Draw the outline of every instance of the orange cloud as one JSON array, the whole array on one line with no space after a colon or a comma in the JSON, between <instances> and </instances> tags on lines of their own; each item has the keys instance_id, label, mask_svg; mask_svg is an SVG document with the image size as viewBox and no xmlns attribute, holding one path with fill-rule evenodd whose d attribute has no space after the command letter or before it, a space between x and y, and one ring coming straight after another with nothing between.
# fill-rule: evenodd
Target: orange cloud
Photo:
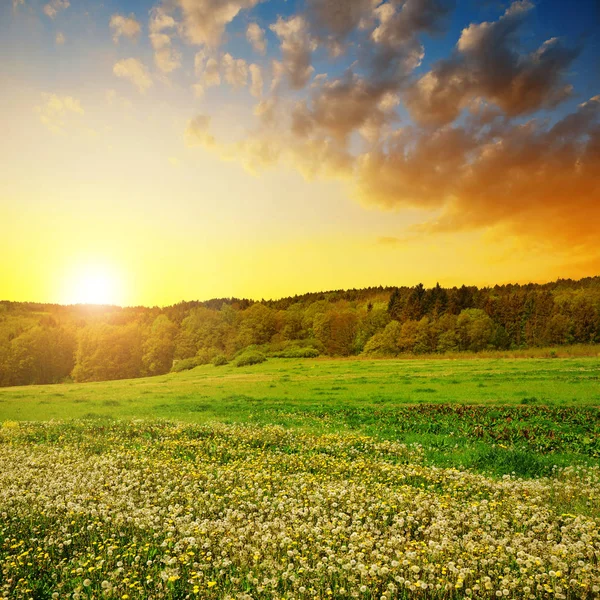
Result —
<instances>
[{"instance_id":1,"label":"orange cloud","mask_svg":"<svg viewBox=\"0 0 600 600\"><path fill-rule=\"evenodd\" d=\"M572 93L565 76L580 49L567 47L553 37L528 54L520 51L519 35L534 5L528 0L515 0L497 21L471 24L462 30L453 57L435 64L430 71L416 79L411 75L424 54L419 34L440 32L454 2L443 0L415 0L380 2L368 0L309 0L306 12L282 18L270 26L281 42L281 61L272 60L272 90L255 106L256 125L237 143L223 144L211 137L206 120L188 123L187 140L210 148L227 159L236 158L254 173L281 163L297 169L307 177L332 177L345 179L361 204L386 210L421 209L437 215L413 229L411 235L490 228L556 245L567 244L593 249L600 215L600 96L595 96L554 124L534 117L525 122L514 119L541 109L555 107ZM263 76L259 68L227 54L220 59L207 58L204 51L198 54L197 71L205 81L219 83L222 75L232 85L246 85L249 71L252 77L251 92L258 98ZM307 86L313 74L312 53L319 46L343 48L354 31L371 52L339 77L320 74ZM401 122L396 108L402 101L415 122ZM261 41L260 29L253 28L250 42ZM255 1L233 3L232 13ZM400 238L385 238L379 243L396 244Z\"/></svg>"},{"instance_id":2,"label":"orange cloud","mask_svg":"<svg viewBox=\"0 0 600 600\"><path fill-rule=\"evenodd\" d=\"M600 170L600 95L580 105L578 110L550 127L535 119L523 124L496 125L490 131L447 126L432 134L407 130L387 152L375 151L361 156L357 163L357 177L359 194L363 202L391 209L412 206L443 209L440 217L419 227L419 231L440 232L499 226L519 235L539 237L557 244L571 244L595 247L600 218L600 179L597 174Z\"/></svg>"}]
</instances>

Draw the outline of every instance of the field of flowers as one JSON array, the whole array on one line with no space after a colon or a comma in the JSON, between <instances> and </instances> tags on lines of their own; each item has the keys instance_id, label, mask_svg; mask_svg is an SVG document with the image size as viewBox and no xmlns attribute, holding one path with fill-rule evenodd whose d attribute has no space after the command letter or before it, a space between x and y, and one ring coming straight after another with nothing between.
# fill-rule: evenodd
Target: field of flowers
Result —
<instances>
[{"instance_id":1,"label":"field of flowers","mask_svg":"<svg viewBox=\"0 0 600 600\"><path fill-rule=\"evenodd\" d=\"M275 426L237 425L183 425L146 421L112 423L77 421L69 423L4 423L0 430L0 599L174 598L305 599L353 598L387 600L398 598L523 598L600 599L600 469L596 466L557 467L549 477L526 480L509 474L497 478L467 470L436 467L425 461L426 448L418 444L408 445L359 434L311 434Z\"/></svg>"}]
</instances>

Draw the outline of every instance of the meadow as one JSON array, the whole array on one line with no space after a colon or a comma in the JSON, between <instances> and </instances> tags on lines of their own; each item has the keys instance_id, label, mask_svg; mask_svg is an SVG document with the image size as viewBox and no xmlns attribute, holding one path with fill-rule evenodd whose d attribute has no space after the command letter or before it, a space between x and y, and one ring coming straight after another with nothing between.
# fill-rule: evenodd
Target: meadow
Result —
<instances>
[{"instance_id":1,"label":"meadow","mask_svg":"<svg viewBox=\"0 0 600 600\"><path fill-rule=\"evenodd\" d=\"M597 358L546 359L400 360L274 360L245 368L204 366L189 371L144 379L2 389L0 399L0 597L8 599L174 598L285 599L357 598L387 600L395 598L523 598L600 599L600 366Z\"/></svg>"}]
</instances>

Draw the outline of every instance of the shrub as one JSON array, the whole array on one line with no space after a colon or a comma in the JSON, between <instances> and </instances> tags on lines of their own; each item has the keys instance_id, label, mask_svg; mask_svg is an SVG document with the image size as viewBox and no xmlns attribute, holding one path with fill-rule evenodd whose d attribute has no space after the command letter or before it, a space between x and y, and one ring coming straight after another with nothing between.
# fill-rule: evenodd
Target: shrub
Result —
<instances>
[{"instance_id":1,"label":"shrub","mask_svg":"<svg viewBox=\"0 0 600 600\"><path fill-rule=\"evenodd\" d=\"M285 349L271 354L275 357L282 358L313 358L317 357L321 354L318 349L313 347L289 347Z\"/></svg>"},{"instance_id":2,"label":"shrub","mask_svg":"<svg viewBox=\"0 0 600 600\"><path fill-rule=\"evenodd\" d=\"M171 372L178 373L186 370L190 370L200 365L201 363L196 356L191 358L189 358L175 361L172 367Z\"/></svg>"},{"instance_id":3,"label":"shrub","mask_svg":"<svg viewBox=\"0 0 600 600\"><path fill-rule=\"evenodd\" d=\"M221 354L219 354L213 358L212 363L215 366L223 366L228 364L228 361L225 355Z\"/></svg>"},{"instance_id":4,"label":"shrub","mask_svg":"<svg viewBox=\"0 0 600 600\"><path fill-rule=\"evenodd\" d=\"M211 348L202 348L197 351L195 358L198 364L208 364L212 362L215 357L218 353L217 349Z\"/></svg>"},{"instance_id":5,"label":"shrub","mask_svg":"<svg viewBox=\"0 0 600 600\"><path fill-rule=\"evenodd\" d=\"M263 353L255 351L252 351L241 354L236 360L235 365L238 367L246 366L263 363L267 360L265 355Z\"/></svg>"}]
</instances>

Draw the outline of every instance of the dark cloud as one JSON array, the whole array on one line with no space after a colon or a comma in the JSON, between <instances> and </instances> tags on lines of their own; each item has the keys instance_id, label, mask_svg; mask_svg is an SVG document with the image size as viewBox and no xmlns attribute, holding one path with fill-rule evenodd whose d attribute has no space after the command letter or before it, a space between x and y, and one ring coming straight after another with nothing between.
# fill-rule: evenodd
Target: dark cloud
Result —
<instances>
[{"instance_id":1,"label":"dark cloud","mask_svg":"<svg viewBox=\"0 0 600 600\"><path fill-rule=\"evenodd\" d=\"M572 89L564 80L567 70L579 53L578 49L565 47L560 40L553 38L545 42L536 50L527 54L520 53L518 34L533 4L526 0L513 2L498 21L470 25L464 29L457 44L455 56L449 59L440 61L405 91L404 100L413 117L421 123L437 125L452 122L474 97L482 97L498 106L508 117L530 113L543 108L552 108L570 96Z\"/></svg>"},{"instance_id":2,"label":"dark cloud","mask_svg":"<svg viewBox=\"0 0 600 600\"><path fill-rule=\"evenodd\" d=\"M405 85L408 77L421 63L425 55L425 49L419 37L423 33L431 34L440 32L445 28L446 18L453 9L454 2L450 0L408 0L404 2L390 0L377 5L372 12L372 25L369 30L368 43L362 45L361 61L367 64L372 81L394 81L398 88Z\"/></svg>"},{"instance_id":3,"label":"dark cloud","mask_svg":"<svg viewBox=\"0 0 600 600\"><path fill-rule=\"evenodd\" d=\"M439 33L444 30L446 17L452 12L455 2L450 0L407 0L402 3L389 1L381 4L374 10L379 23L372 33L373 39L378 43L391 48L401 49L403 45L411 42L415 35L421 32L434 33Z\"/></svg>"},{"instance_id":4,"label":"dark cloud","mask_svg":"<svg viewBox=\"0 0 600 600\"><path fill-rule=\"evenodd\" d=\"M371 18L373 9L378 4L378 0L307 0L307 11L312 31L322 39L331 39L341 43L361 25L361 21Z\"/></svg>"},{"instance_id":5,"label":"dark cloud","mask_svg":"<svg viewBox=\"0 0 600 600\"><path fill-rule=\"evenodd\" d=\"M365 128L377 131L387 123L395 120L393 97L389 97L393 92L393 87L389 84L373 84L366 79L349 72L344 76L324 83L313 90L310 100L300 102L296 105L292 117L292 131L300 137L306 137L316 133L328 135L344 145L352 133Z\"/></svg>"}]
</instances>

